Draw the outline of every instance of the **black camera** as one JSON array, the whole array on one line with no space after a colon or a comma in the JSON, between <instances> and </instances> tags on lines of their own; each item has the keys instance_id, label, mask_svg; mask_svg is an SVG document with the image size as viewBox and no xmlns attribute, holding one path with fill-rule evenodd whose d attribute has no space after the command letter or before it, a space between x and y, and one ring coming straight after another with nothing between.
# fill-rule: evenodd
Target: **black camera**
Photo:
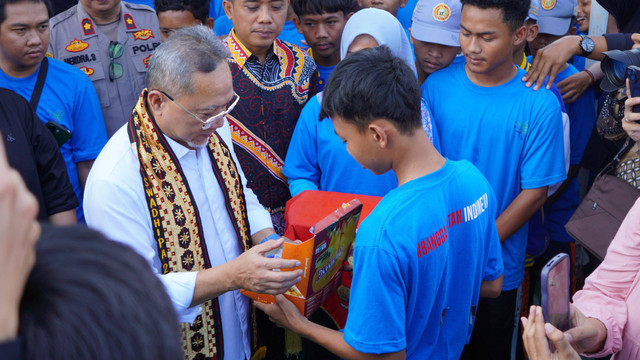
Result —
<instances>
[{"instance_id":1,"label":"black camera","mask_svg":"<svg viewBox=\"0 0 640 360\"><path fill-rule=\"evenodd\" d=\"M603 91L610 92L615 91L625 86L626 72L628 66L636 66L640 67L640 48L637 49L625 50L626 51L614 50L608 51L603 53L605 56L601 63L601 67L605 76L600 86Z\"/></svg>"}]
</instances>

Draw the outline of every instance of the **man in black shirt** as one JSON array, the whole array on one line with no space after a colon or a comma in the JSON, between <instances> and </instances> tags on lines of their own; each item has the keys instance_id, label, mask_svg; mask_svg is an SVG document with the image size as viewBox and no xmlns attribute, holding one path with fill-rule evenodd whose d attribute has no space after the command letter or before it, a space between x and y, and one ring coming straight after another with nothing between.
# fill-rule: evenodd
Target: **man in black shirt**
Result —
<instances>
[{"instance_id":1,"label":"man in black shirt","mask_svg":"<svg viewBox=\"0 0 640 360\"><path fill-rule=\"evenodd\" d=\"M75 208L79 204L68 177L65 164L55 139L48 129L37 117L25 99L12 91L0 88L0 130L6 149L9 165L19 172L31 193L37 198L39 205L38 220L42 221L46 220L56 225L68 225L76 222Z\"/></svg>"}]
</instances>

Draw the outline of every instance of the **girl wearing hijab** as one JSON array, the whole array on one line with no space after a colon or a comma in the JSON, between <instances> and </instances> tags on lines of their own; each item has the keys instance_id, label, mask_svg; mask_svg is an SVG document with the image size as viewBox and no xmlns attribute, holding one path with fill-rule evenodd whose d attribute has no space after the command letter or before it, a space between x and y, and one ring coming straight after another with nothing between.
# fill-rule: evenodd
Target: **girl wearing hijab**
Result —
<instances>
[{"instance_id":1,"label":"girl wearing hijab","mask_svg":"<svg viewBox=\"0 0 640 360\"><path fill-rule=\"evenodd\" d=\"M305 190L318 190L378 196L383 196L392 189L397 187L396 175L390 171L382 175L375 175L358 164L347 152L346 147L335 133L332 123L328 118L319 120L322 97L322 93L319 93L307 103L303 109L295 128L285 161L283 172L288 179L291 195L295 196ZM416 73L415 63L409 40L403 27L395 17L386 11L374 8L367 8L357 12L350 17L344 28L341 41L341 59L358 50L383 45L387 45L395 56L403 60ZM426 102L422 100L423 126L437 150L440 151L439 143ZM386 89L376 89L381 92Z\"/></svg>"}]
</instances>

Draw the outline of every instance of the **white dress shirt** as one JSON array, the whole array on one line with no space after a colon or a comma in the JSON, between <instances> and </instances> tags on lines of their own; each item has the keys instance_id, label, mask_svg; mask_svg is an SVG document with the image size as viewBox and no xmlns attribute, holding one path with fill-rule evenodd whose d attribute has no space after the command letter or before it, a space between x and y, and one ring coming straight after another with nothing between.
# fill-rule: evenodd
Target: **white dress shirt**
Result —
<instances>
[{"instance_id":1,"label":"white dress shirt","mask_svg":"<svg viewBox=\"0 0 640 360\"><path fill-rule=\"evenodd\" d=\"M135 145L130 143L125 125L116 132L106 145L94 163L86 184L83 204L87 223L91 227L104 233L108 238L128 245L147 260L166 288L181 322L192 322L200 312L200 306L189 307L194 293L197 272L182 272L161 274L161 267L142 181L139 162ZM198 209L212 268L239 256L243 252L225 206L225 199L213 171L207 147L191 150L165 136L179 161ZM250 358L248 300L236 290L218 297L222 322L225 358L232 359ZM252 191L246 187L246 181L233 149L229 127L225 120L224 126L217 130L229 149L236 164L244 188L249 222L252 233L272 227L270 215L261 205Z\"/></svg>"}]
</instances>

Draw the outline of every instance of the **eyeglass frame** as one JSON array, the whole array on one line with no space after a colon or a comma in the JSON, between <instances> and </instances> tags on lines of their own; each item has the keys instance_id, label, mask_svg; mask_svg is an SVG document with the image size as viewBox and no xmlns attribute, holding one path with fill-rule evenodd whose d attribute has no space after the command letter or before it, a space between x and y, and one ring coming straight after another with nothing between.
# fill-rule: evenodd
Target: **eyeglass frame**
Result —
<instances>
[{"instance_id":1,"label":"eyeglass frame","mask_svg":"<svg viewBox=\"0 0 640 360\"><path fill-rule=\"evenodd\" d=\"M201 118L184 107L164 91L160 89L155 89L164 95L173 103L202 123L202 129L205 130L209 129L216 121L228 115L232 111L239 101L240 99L239 95L234 91L233 94L235 98L232 104L228 106L226 110L214 115L206 120L202 120Z\"/></svg>"}]
</instances>

